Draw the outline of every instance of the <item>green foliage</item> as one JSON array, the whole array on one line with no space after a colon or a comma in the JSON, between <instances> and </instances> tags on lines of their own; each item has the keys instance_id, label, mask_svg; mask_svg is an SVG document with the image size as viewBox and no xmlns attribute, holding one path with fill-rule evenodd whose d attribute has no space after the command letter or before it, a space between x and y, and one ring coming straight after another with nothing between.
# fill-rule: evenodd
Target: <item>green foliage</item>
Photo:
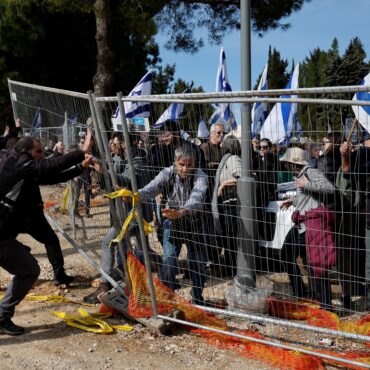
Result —
<instances>
[{"instance_id":1,"label":"green foliage","mask_svg":"<svg viewBox=\"0 0 370 370\"><path fill-rule=\"evenodd\" d=\"M271 47L270 45L268 56L268 89L280 89L285 87L289 79L289 74L285 71L288 65L288 61L281 58L280 53L274 48L271 52Z\"/></svg>"},{"instance_id":2,"label":"green foliage","mask_svg":"<svg viewBox=\"0 0 370 370\"><path fill-rule=\"evenodd\" d=\"M170 36L166 46L176 51L183 50L189 52L195 52L205 44L203 38L196 38L194 34L195 29L204 28L208 31L208 42L218 44L224 35L233 30L240 28L240 1L236 0L170 0L168 1L158 1L164 5L162 10L156 16L157 23L162 30L166 32ZM279 28L285 30L290 27L289 23L281 23L281 19L286 18L294 12L299 11L308 0L252 0L251 7L251 21L253 31L262 36L267 30Z\"/></svg>"},{"instance_id":3,"label":"green foliage","mask_svg":"<svg viewBox=\"0 0 370 370\"><path fill-rule=\"evenodd\" d=\"M346 50L338 67L337 72L338 80L344 85L356 85L360 83L363 78L368 72L368 68L365 62L366 54L364 50L363 45L359 38L355 36L355 38L351 40L349 45Z\"/></svg>"},{"instance_id":4,"label":"green foliage","mask_svg":"<svg viewBox=\"0 0 370 370\"><path fill-rule=\"evenodd\" d=\"M78 91L86 91L93 88L92 80L97 68L96 24L93 9L94 1L70 0L35 0L13 1L0 1L0 103L2 107L2 123L9 123L12 119L7 82L7 78L43 85ZM114 51L115 61L112 72L115 83L110 93L117 91L129 92L145 72L147 68L155 67L159 62L159 51L154 39L157 29L153 19L153 12L147 12L132 6L131 2L111 1L111 46Z\"/></svg>"},{"instance_id":5,"label":"green foliage","mask_svg":"<svg viewBox=\"0 0 370 370\"><path fill-rule=\"evenodd\" d=\"M175 69L175 65L166 65L163 69L163 66L159 66L154 72L153 70L152 79L152 94L161 94L170 93L174 79Z\"/></svg>"},{"instance_id":6,"label":"green foliage","mask_svg":"<svg viewBox=\"0 0 370 370\"><path fill-rule=\"evenodd\" d=\"M328 61L328 53L316 47L306 58L300 67L300 86L309 87L313 87L324 86L326 81L326 69ZM299 105L298 119L301 124L304 131L309 133L310 137L312 132L323 131L325 128L326 119L325 114L326 108L320 105Z\"/></svg>"}]
</instances>

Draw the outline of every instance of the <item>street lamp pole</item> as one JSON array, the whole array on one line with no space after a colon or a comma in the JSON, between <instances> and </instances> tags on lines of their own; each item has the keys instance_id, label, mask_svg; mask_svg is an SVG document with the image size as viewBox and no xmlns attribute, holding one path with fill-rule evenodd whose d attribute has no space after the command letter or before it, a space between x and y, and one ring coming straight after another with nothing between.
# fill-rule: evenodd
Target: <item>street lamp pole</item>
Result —
<instances>
[{"instance_id":1,"label":"street lamp pole","mask_svg":"<svg viewBox=\"0 0 370 370\"><path fill-rule=\"evenodd\" d=\"M238 285L242 288L255 287L255 248L256 236L255 225L254 180L251 174L252 151L251 150L251 103L245 104L241 104L241 145L242 153L241 164L242 168L240 180L238 182L238 192L240 203L240 227L237 260L237 278ZM251 24L250 20L251 10L251 0L240 0L241 27L241 89L244 91L251 90Z\"/></svg>"}]
</instances>

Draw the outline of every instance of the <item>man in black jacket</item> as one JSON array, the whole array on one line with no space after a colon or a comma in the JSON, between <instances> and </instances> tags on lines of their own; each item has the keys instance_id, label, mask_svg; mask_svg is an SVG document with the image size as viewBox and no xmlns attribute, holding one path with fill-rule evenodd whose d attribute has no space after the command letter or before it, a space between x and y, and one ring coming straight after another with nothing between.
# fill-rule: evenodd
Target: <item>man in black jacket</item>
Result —
<instances>
[{"instance_id":1,"label":"man in black jacket","mask_svg":"<svg viewBox=\"0 0 370 370\"><path fill-rule=\"evenodd\" d=\"M86 154L92 144L91 132L88 141L83 150L77 150L61 156L49 159L44 159L41 143L36 138L26 137L19 140L7 159L2 162L0 168L0 266L14 276L0 303L0 333L5 333L11 335L21 335L25 329L16 325L10 320L14 314L15 306L23 299L37 279L40 272L39 264L30 253L30 249L16 240L17 235L24 230L26 225L32 229L44 215L42 209L42 201L39 184L53 184L70 179L82 173L91 161L91 156Z\"/></svg>"}]
</instances>

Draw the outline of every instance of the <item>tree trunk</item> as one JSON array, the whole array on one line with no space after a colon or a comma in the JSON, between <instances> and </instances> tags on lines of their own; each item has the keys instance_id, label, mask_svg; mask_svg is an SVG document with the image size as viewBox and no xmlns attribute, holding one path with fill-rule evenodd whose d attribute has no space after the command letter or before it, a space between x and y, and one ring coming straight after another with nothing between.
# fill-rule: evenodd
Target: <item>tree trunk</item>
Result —
<instances>
[{"instance_id":1,"label":"tree trunk","mask_svg":"<svg viewBox=\"0 0 370 370\"><path fill-rule=\"evenodd\" d=\"M94 10L96 21L96 37L95 35L97 46L97 68L96 73L93 78L94 91L99 96L108 96L113 93L112 88L113 90L114 79L112 71L113 71L114 59L115 55L111 48L110 35L110 0L96 0L94 4Z\"/></svg>"}]
</instances>

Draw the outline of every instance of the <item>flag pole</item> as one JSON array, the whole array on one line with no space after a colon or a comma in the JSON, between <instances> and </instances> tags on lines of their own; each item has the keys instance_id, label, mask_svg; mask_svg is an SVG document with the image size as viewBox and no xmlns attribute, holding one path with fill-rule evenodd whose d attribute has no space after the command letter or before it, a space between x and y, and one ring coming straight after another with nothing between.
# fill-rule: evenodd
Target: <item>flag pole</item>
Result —
<instances>
[{"instance_id":1,"label":"flag pole","mask_svg":"<svg viewBox=\"0 0 370 370\"><path fill-rule=\"evenodd\" d=\"M252 157L251 146L251 103L246 104L241 104L241 148L242 152L241 161L241 176L237 184L240 207L239 240L237 258L237 272L236 281L239 286L247 292L249 287L255 287L255 242L256 242L254 222L255 218L254 193L254 180L251 176L251 162ZM241 27L241 89L244 91L251 90L251 27L250 23L251 5L251 0L240 0Z\"/></svg>"}]
</instances>

